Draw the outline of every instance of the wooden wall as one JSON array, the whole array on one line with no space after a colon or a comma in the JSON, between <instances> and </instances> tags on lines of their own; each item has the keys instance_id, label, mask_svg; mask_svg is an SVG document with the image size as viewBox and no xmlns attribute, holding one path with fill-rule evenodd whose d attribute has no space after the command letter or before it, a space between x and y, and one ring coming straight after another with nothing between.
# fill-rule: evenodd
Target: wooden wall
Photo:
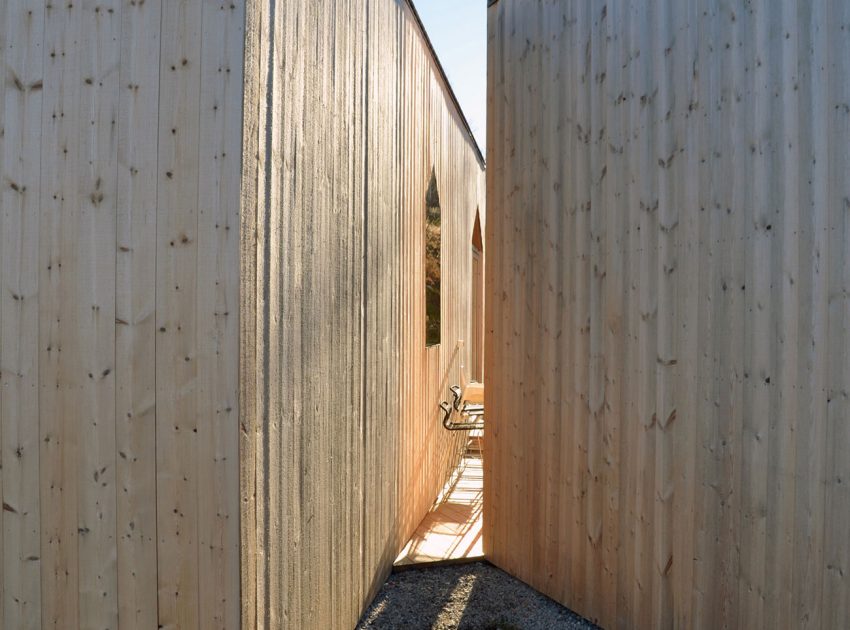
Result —
<instances>
[{"instance_id":1,"label":"wooden wall","mask_svg":"<svg viewBox=\"0 0 850 630\"><path fill-rule=\"evenodd\" d=\"M239 625L238 382L239 220L244 12L241 3L89 0L58 5L34 0L0 2L0 431L2 511L0 515L0 628L234 628Z\"/></svg>"},{"instance_id":2,"label":"wooden wall","mask_svg":"<svg viewBox=\"0 0 850 630\"><path fill-rule=\"evenodd\" d=\"M351 628L384 579L395 556L431 504L458 457L464 435L445 432L440 425L437 404L459 378L456 340L468 338L470 321L471 237L476 206L483 210L483 167L408 3L400 0L258 0L248 3L243 186L242 413L243 627ZM425 350L424 259L425 191L434 166L442 208L442 344Z\"/></svg>"},{"instance_id":3,"label":"wooden wall","mask_svg":"<svg viewBox=\"0 0 850 630\"><path fill-rule=\"evenodd\" d=\"M850 207L850 4L841 0L540 1L500 0L489 8L487 243L487 404L485 542L492 561L606 627L847 628L850 624Z\"/></svg>"}]
</instances>

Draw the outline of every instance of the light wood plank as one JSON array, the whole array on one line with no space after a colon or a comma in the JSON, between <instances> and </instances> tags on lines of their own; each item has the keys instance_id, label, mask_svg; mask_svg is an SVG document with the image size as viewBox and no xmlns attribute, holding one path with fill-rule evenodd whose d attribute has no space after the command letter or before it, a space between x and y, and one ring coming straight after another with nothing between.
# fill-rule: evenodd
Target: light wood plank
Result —
<instances>
[{"instance_id":1,"label":"light wood plank","mask_svg":"<svg viewBox=\"0 0 850 630\"><path fill-rule=\"evenodd\" d=\"M75 277L70 280L76 293L78 358L74 369L81 378L78 405L78 517L79 623L81 627L117 627L118 621L116 554L115 349L115 323L117 180L117 120L119 67L117 63L121 25L120 1L102 3L89 0L81 4L82 18L80 62L82 78L79 125L90 125L86 133L76 130L80 141L76 161L80 200L80 214L68 235L75 239L68 246L76 255Z\"/></svg>"},{"instance_id":2,"label":"light wood plank","mask_svg":"<svg viewBox=\"0 0 850 630\"><path fill-rule=\"evenodd\" d=\"M826 265L829 281L828 339L833 348L829 355L827 391L827 450L825 466L824 560L822 606L823 610L822 627L839 627L850 619L850 541L845 534L850 512L850 491L847 484L850 473L847 450L850 445L850 315L850 185L841 173L850 161L850 150L846 141L850 134L850 79L839 60L850 54L850 42L847 37L850 27L850 8L844 2L832 5L825 35L830 50L827 74L829 85L827 106L828 110L827 179L828 187L827 200L829 232L827 244Z\"/></svg>"},{"instance_id":3,"label":"light wood plank","mask_svg":"<svg viewBox=\"0 0 850 630\"><path fill-rule=\"evenodd\" d=\"M4 627L41 628L39 465L38 393L39 365L38 312L39 260L38 256L40 179L40 135L42 122L44 9L39 3L7 3L0 10L0 66L4 74L0 97L0 173L3 185L0 201L0 290L4 296L0 303L0 464L2 468L0 558L2 564L0 618Z\"/></svg>"},{"instance_id":4,"label":"light wood plank","mask_svg":"<svg viewBox=\"0 0 850 630\"><path fill-rule=\"evenodd\" d=\"M81 191L78 164L81 142L79 124L81 120L80 97L84 85L81 62L83 7L77 4L60 11L50 11L45 14L44 100L42 105L39 270L39 380L40 473L42 590L42 628L75 628L79 626L78 515L78 465L82 446L79 434L82 427L80 395L89 377L79 366L86 360L79 332L91 309L90 295L79 296L77 283L84 281L77 257L77 240L80 236Z\"/></svg>"},{"instance_id":5,"label":"light wood plank","mask_svg":"<svg viewBox=\"0 0 850 630\"><path fill-rule=\"evenodd\" d=\"M239 215L242 91L243 13L238 5L206 0L202 8L202 42L198 165L198 324L198 525L199 627L224 629L238 626L240 614L239 578L238 481L238 364L233 359L238 353L239 274Z\"/></svg>"},{"instance_id":6,"label":"light wood plank","mask_svg":"<svg viewBox=\"0 0 850 630\"><path fill-rule=\"evenodd\" d=\"M198 291L202 276L211 270L198 267L200 73L201 69L201 0L191 0L184 3L163 3L160 66L160 109L158 135L156 288L157 304L156 326L157 466L157 505L158 607L159 625L165 628L199 628L199 498L199 424L210 422L199 411Z\"/></svg>"},{"instance_id":7,"label":"light wood plank","mask_svg":"<svg viewBox=\"0 0 850 630\"><path fill-rule=\"evenodd\" d=\"M118 182L115 339L116 347L116 418L117 558L118 610L121 627L142 628L157 625L156 445L156 284L157 135L153 133L158 117L161 1L125 5L122 12L120 91L118 127Z\"/></svg>"},{"instance_id":8,"label":"light wood plank","mask_svg":"<svg viewBox=\"0 0 850 630\"><path fill-rule=\"evenodd\" d=\"M4 542L5 536L3 527L4 515L0 509L0 619L5 619L5 568L6 562L4 552ZM5 84L0 84L0 129L4 130L0 137L0 174L4 173L5 151L4 145L5 135ZM7 12L0 9L0 68L5 69ZM2 469L3 429L3 409L0 405L0 472ZM3 317L2 307L0 310L0 343L2 343ZM1 237L4 232L0 229L0 261L2 261L4 248ZM0 362L0 388L4 387L2 383L3 376L2 369L2 362ZM2 506L3 492L3 484L0 482L0 506ZM0 203L0 222L2 222L2 203Z\"/></svg>"}]
</instances>

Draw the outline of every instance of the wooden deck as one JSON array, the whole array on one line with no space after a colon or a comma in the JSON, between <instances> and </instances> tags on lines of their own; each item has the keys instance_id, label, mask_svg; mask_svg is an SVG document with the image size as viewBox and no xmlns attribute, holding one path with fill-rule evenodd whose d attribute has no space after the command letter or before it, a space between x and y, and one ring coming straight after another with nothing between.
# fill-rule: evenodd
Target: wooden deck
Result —
<instances>
[{"instance_id":1,"label":"wooden deck","mask_svg":"<svg viewBox=\"0 0 850 630\"><path fill-rule=\"evenodd\" d=\"M482 558L483 467L480 453L471 451L464 456L459 467L435 504L420 524L411 539L402 550L395 562L395 567L436 563L449 563Z\"/></svg>"}]
</instances>

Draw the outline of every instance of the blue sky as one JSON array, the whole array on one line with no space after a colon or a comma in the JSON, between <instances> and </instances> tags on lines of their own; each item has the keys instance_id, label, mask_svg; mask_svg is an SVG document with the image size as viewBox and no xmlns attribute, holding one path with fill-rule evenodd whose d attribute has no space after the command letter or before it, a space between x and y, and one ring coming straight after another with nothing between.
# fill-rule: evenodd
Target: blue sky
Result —
<instances>
[{"instance_id":1,"label":"blue sky","mask_svg":"<svg viewBox=\"0 0 850 630\"><path fill-rule=\"evenodd\" d=\"M414 0L415 5L478 143L482 151L485 152L486 132L486 27L487 9L485 0Z\"/></svg>"}]
</instances>

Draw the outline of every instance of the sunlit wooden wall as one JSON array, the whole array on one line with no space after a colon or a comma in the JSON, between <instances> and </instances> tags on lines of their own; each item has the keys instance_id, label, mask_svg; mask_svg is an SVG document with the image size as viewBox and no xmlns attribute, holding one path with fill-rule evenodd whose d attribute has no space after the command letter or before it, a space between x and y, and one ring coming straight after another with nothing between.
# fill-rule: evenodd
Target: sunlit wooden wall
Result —
<instances>
[{"instance_id":1,"label":"sunlit wooden wall","mask_svg":"<svg viewBox=\"0 0 850 630\"><path fill-rule=\"evenodd\" d=\"M464 435L442 430L437 404L459 380L457 341L469 338L472 227L477 206L483 211L483 166L406 0L302 0L283 2L255 1L248 3L243 200L242 461L243 627L351 628L385 577L395 556L430 506L459 455ZM425 350L424 249L425 191L434 167L442 209L442 333L440 346Z\"/></svg>"},{"instance_id":2,"label":"sunlit wooden wall","mask_svg":"<svg viewBox=\"0 0 850 630\"><path fill-rule=\"evenodd\" d=\"M244 14L241 3L100 0L63 3L9 0L0 3L0 435L2 505L0 548L0 628L233 628L239 625L238 371L239 225Z\"/></svg>"},{"instance_id":3,"label":"sunlit wooden wall","mask_svg":"<svg viewBox=\"0 0 850 630\"><path fill-rule=\"evenodd\" d=\"M485 542L492 561L606 627L850 628L850 94L850 4L842 0L668 0L583 2L499 0L489 8L487 292L487 409Z\"/></svg>"}]
</instances>

